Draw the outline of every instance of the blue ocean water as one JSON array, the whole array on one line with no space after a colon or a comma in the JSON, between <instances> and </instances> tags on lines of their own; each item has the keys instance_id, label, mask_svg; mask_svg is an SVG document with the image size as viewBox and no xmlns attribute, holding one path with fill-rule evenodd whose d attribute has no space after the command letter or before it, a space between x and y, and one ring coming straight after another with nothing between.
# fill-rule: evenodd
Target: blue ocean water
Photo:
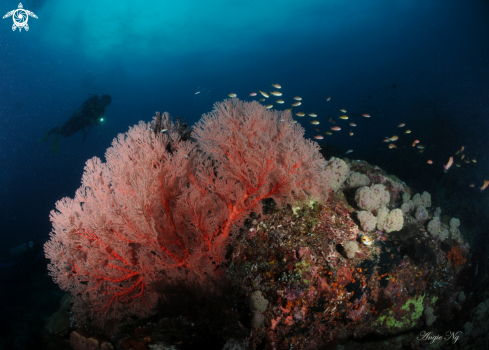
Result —
<instances>
[{"instance_id":1,"label":"blue ocean water","mask_svg":"<svg viewBox=\"0 0 489 350\"><path fill-rule=\"evenodd\" d=\"M7 268L14 259L9 250L31 240L42 245L48 238L52 227L48 216L56 201L66 196L72 197L79 186L85 162L95 156L103 158L113 139L141 120L148 121L159 111L184 118L191 125L231 93L244 100L258 100L262 96L249 97L252 92L277 90L270 84L281 84L284 104L277 104L274 96L263 102L281 110L289 109L295 95L302 97L302 105L292 108L292 113L304 112L306 117L295 117L305 128L307 137L324 136L318 143L332 155L343 156L347 150L354 150L344 157L364 160L377 165L414 187L451 199L449 212L464 215L467 226L488 229L488 190L481 193L478 189L489 176L488 137L489 91L489 5L487 1L416 0L278 1L113 1L34 0L22 2L23 8L38 15L28 19L29 29L12 30L12 17L2 19L0 26L0 260ZM48 130L61 125L84 103L90 94L109 94L112 98L101 124L93 128L84 142L81 131L69 137L60 137L60 153L53 156L50 144L39 142ZM469 164L460 159L446 174L442 167L463 146ZM3 1L0 5L2 15L19 7L16 1ZM383 139L398 134L397 149L389 149ZM317 113L320 125L311 125L307 113ZM326 134L333 125L328 118L333 118L342 131ZM473 243L486 242L486 237L472 237ZM413 140L420 140L424 150L412 146ZM343 114L349 115L349 120L338 119Z\"/></svg>"}]
</instances>

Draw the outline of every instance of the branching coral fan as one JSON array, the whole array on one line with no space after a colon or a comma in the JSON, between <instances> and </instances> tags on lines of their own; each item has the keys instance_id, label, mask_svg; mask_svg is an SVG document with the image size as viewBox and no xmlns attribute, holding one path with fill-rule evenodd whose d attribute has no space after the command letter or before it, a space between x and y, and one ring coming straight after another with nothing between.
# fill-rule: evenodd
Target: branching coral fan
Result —
<instances>
[{"instance_id":1,"label":"branching coral fan","mask_svg":"<svg viewBox=\"0 0 489 350\"><path fill-rule=\"evenodd\" d=\"M292 120L290 112L269 111L257 102L248 103L234 99L215 104L213 111L202 118L192 129L197 142L182 140L166 112L163 116L166 133L161 132L162 119L149 123L141 122L124 134L120 134L106 153L106 163L95 157L87 161L80 188L76 192L74 199L62 198L50 215L53 227L50 240L45 245L46 257L51 260L49 271L55 282L74 295L74 310L79 317L91 316L98 324L108 319L119 319L132 315L143 317L152 313L159 296L152 287L153 282L174 283L184 280L199 284L208 284L220 275L219 265L223 262L228 243L250 212L261 213L261 199L273 198L280 207L291 201L306 199L309 195L323 200L328 189L321 185L325 161L319 153L317 144L303 138L304 130Z\"/></svg>"}]
</instances>

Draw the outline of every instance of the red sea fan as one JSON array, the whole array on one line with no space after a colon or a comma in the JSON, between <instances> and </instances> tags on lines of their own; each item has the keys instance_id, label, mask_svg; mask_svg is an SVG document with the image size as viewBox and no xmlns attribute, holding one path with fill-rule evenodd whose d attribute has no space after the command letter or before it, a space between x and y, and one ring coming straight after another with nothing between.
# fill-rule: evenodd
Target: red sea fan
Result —
<instances>
[{"instance_id":1,"label":"red sea fan","mask_svg":"<svg viewBox=\"0 0 489 350\"><path fill-rule=\"evenodd\" d=\"M86 165L81 187L77 190L74 199L64 198L56 203L56 209L51 212L53 231L45 247L46 257L51 260L49 271L55 282L74 296L74 309L79 318L89 316L100 324L109 319L120 319L130 316L144 317L152 313L159 297L154 288L154 282L171 284L186 281L195 285L210 285L222 275L220 270L228 244L250 212L260 213L263 198L272 198L281 205L312 196L323 200L328 189L322 185L324 159L319 153L317 144L303 138L303 129L294 123L289 112L271 112L257 102L248 103L234 99L216 103L214 111L204 116L194 128L197 142L182 141L178 133L169 125L167 134L154 132L155 126L141 122L124 134L120 134L106 153L106 164L97 158L90 159Z\"/></svg>"}]
</instances>

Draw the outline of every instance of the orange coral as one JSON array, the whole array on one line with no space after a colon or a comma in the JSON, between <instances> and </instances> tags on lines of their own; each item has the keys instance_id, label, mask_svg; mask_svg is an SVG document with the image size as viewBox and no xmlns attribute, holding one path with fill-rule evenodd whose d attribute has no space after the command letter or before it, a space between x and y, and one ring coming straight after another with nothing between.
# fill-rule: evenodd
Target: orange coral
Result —
<instances>
[{"instance_id":1,"label":"orange coral","mask_svg":"<svg viewBox=\"0 0 489 350\"><path fill-rule=\"evenodd\" d=\"M462 264L466 261L463 257L460 247L456 246L454 246L449 252L446 257L447 257L448 260L452 260L452 263L454 267L458 267L457 266Z\"/></svg>"}]
</instances>

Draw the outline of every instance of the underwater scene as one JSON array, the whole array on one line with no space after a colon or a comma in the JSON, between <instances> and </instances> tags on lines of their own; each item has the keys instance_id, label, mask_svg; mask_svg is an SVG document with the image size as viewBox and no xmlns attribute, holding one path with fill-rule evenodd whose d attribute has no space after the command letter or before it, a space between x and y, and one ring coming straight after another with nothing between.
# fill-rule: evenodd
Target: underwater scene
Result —
<instances>
[{"instance_id":1,"label":"underwater scene","mask_svg":"<svg viewBox=\"0 0 489 350\"><path fill-rule=\"evenodd\" d=\"M228 1L28 0L20 2L5 0L0 3L0 285L0 350L33 349L132 350L348 350L489 349L489 0L388 0Z\"/></svg>"}]
</instances>

